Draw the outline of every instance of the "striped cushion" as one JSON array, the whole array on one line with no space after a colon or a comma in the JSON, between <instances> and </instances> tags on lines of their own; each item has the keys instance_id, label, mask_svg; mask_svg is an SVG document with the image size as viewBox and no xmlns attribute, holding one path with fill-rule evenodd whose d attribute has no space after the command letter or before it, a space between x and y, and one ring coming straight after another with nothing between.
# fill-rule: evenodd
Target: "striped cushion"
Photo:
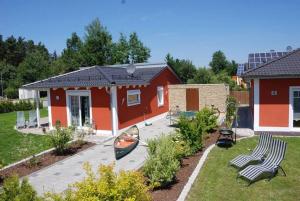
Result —
<instances>
[{"instance_id":1,"label":"striped cushion","mask_svg":"<svg viewBox=\"0 0 300 201\"><path fill-rule=\"evenodd\" d=\"M272 135L271 135L267 133L262 133L260 136L258 144L250 155L240 155L230 161L230 164L236 167L241 168L245 167L245 166L251 162L262 161L262 158L265 156L269 149L271 140L272 140Z\"/></svg>"}]
</instances>

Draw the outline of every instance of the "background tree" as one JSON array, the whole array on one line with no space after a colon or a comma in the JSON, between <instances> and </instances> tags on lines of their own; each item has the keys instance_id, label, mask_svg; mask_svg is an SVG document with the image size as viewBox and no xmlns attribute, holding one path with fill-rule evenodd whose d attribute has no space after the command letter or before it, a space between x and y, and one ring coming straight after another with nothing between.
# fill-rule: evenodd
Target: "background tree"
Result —
<instances>
[{"instance_id":1,"label":"background tree","mask_svg":"<svg viewBox=\"0 0 300 201\"><path fill-rule=\"evenodd\" d=\"M107 31L106 27L102 26L99 19L97 18L90 24L85 28L86 31L84 44L81 53L83 57L83 62L84 66L98 65L111 64L112 62L112 47L113 45L112 38L111 34Z\"/></svg>"},{"instance_id":2,"label":"background tree","mask_svg":"<svg viewBox=\"0 0 300 201\"><path fill-rule=\"evenodd\" d=\"M147 61L150 56L150 49L144 46L142 42L139 39L136 33L137 32L134 32L130 34L129 41L129 56L132 62L137 63L142 63Z\"/></svg>"},{"instance_id":3,"label":"background tree","mask_svg":"<svg viewBox=\"0 0 300 201\"><path fill-rule=\"evenodd\" d=\"M126 37L122 32L120 35L119 41L113 45L113 63L126 64L130 62L129 59L130 53L130 49L129 44Z\"/></svg>"},{"instance_id":4,"label":"background tree","mask_svg":"<svg viewBox=\"0 0 300 201\"><path fill-rule=\"evenodd\" d=\"M166 62L167 62L169 66L171 66L180 78L183 83L187 83L188 80L193 79L196 72L196 68L190 60L179 59L175 59L169 54L167 54L166 58Z\"/></svg>"},{"instance_id":5,"label":"background tree","mask_svg":"<svg viewBox=\"0 0 300 201\"><path fill-rule=\"evenodd\" d=\"M227 68L228 64L228 62L223 52L219 50L220 51L215 52L212 57L212 61L209 64L209 65L214 73L216 74Z\"/></svg>"}]
</instances>

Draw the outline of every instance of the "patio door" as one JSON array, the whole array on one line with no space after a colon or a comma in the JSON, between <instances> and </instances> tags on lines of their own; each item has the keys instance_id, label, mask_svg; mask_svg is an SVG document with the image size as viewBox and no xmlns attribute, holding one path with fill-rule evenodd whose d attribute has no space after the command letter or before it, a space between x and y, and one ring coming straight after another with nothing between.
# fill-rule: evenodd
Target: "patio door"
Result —
<instances>
[{"instance_id":1,"label":"patio door","mask_svg":"<svg viewBox=\"0 0 300 201\"><path fill-rule=\"evenodd\" d=\"M300 87L296 87L291 89L291 97L292 113L292 124L293 128L300 128Z\"/></svg>"},{"instance_id":2,"label":"patio door","mask_svg":"<svg viewBox=\"0 0 300 201\"><path fill-rule=\"evenodd\" d=\"M90 120L90 97L88 96L74 95L70 95L68 96L69 100L69 110L70 124L73 126L77 127L81 127L91 123Z\"/></svg>"}]
</instances>

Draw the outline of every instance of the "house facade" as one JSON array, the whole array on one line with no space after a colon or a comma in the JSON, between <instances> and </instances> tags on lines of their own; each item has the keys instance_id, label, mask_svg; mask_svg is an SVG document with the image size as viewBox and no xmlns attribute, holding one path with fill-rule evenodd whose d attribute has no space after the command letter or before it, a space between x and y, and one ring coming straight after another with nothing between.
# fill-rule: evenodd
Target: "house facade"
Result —
<instances>
[{"instance_id":1,"label":"house facade","mask_svg":"<svg viewBox=\"0 0 300 201\"><path fill-rule=\"evenodd\" d=\"M135 72L128 73L127 65L98 66L88 67L69 73L53 77L22 86L26 89L32 89L38 91L48 91L48 105L49 127L52 128L58 120L62 126L70 126L83 127L91 123L97 134L111 134L115 135L121 130L136 124L141 125L145 124L146 120L150 122L165 116L169 109L168 85L173 84L177 84L181 82L173 70L165 63L159 64L135 64Z\"/></svg>"},{"instance_id":2,"label":"house facade","mask_svg":"<svg viewBox=\"0 0 300 201\"><path fill-rule=\"evenodd\" d=\"M285 133L283 132L294 132L298 134L300 131L300 50L298 49L272 61L266 63L254 69L249 70L242 75L244 79L251 83L250 96L250 105L253 116L253 125L254 131L268 131Z\"/></svg>"}]
</instances>

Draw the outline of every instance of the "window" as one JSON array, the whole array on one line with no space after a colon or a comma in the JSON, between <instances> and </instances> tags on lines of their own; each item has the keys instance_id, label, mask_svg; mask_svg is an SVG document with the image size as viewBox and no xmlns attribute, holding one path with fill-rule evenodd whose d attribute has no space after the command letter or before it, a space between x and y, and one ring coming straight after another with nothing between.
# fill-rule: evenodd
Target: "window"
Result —
<instances>
[{"instance_id":1,"label":"window","mask_svg":"<svg viewBox=\"0 0 300 201\"><path fill-rule=\"evenodd\" d=\"M140 104L140 90L128 90L127 93L127 105L129 106L136 105Z\"/></svg>"},{"instance_id":2,"label":"window","mask_svg":"<svg viewBox=\"0 0 300 201\"><path fill-rule=\"evenodd\" d=\"M159 86L161 87L157 87L157 92L158 106L163 106L164 104L164 98L163 87Z\"/></svg>"}]
</instances>

